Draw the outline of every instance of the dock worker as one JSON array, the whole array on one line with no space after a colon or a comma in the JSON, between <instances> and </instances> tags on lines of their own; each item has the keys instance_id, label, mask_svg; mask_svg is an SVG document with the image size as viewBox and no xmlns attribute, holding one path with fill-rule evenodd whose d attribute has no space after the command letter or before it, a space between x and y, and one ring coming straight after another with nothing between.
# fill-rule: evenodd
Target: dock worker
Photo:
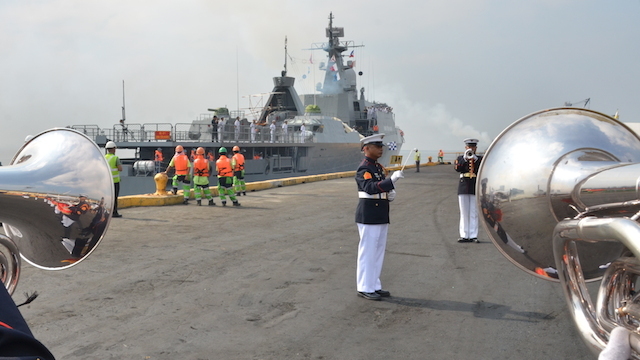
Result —
<instances>
[{"instance_id":1,"label":"dock worker","mask_svg":"<svg viewBox=\"0 0 640 360\"><path fill-rule=\"evenodd\" d=\"M120 188L120 173L122 170L122 165L119 157L115 155L116 149L116 144L112 141L108 141L105 146L107 153L105 156L110 167L112 175L114 186L114 205L112 217L118 218L123 216L118 213L118 200Z\"/></svg>"},{"instance_id":2,"label":"dock worker","mask_svg":"<svg viewBox=\"0 0 640 360\"><path fill-rule=\"evenodd\" d=\"M209 187L209 176L211 172L211 167L208 159L205 158L205 151L203 147L198 147L196 151L196 158L193 165L194 171L194 176L193 180L194 184L194 193L197 205L201 207L201 200L204 196L208 201L208 206L215 206Z\"/></svg>"},{"instance_id":3,"label":"dock worker","mask_svg":"<svg viewBox=\"0 0 640 360\"><path fill-rule=\"evenodd\" d=\"M177 194L178 186L179 182L182 182L183 194L183 204L187 205L190 195L190 169L192 165L187 156L182 145L177 145L175 149L175 153L165 171L166 174L170 169L175 168L175 173L172 180L172 191L174 195Z\"/></svg>"},{"instance_id":4,"label":"dock worker","mask_svg":"<svg viewBox=\"0 0 640 360\"><path fill-rule=\"evenodd\" d=\"M240 204L235 197L233 181L233 169L231 164L231 160L227 157L227 150L224 146L219 149L219 157L216 163L216 169L218 177L218 190L223 207L227 205L226 196L227 194L233 203L233 206L240 206Z\"/></svg>"},{"instance_id":5,"label":"dock worker","mask_svg":"<svg viewBox=\"0 0 640 360\"><path fill-rule=\"evenodd\" d=\"M246 196L246 184L244 179L245 169L245 159L244 155L240 151L239 146L234 146L232 150L234 154L232 157L232 165L234 173L234 191L236 192L236 196L240 196L242 192L242 194Z\"/></svg>"},{"instance_id":6,"label":"dock worker","mask_svg":"<svg viewBox=\"0 0 640 360\"><path fill-rule=\"evenodd\" d=\"M416 148L414 148L414 158L416 166L416 172L420 172L420 167L421 155L418 149Z\"/></svg>"},{"instance_id":7,"label":"dock worker","mask_svg":"<svg viewBox=\"0 0 640 360\"><path fill-rule=\"evenodd\" d=\"M464 140L465 146L465 153L457 158L454 163L455 170L460 173L458 185L458 195L460 214L458 242L462 243L471 242L479 242L478 237L478 216L476 204L476 195L475 190L476 186L477 172L480 166L482 160L482 156L476 155L477 144L480 140L472 138L468 138Z\"/></svg>"},{"instance_id":8,"label":"dock worker","mask_svg":"<svg viewBox=\"0 0 640 360\"><path fill-rule=\"evenodd\" d=\"M162 163L164 160L161 148L157 148L155 151L154 157L155 167L155 172L158 173L162 171Z\"/></svg>"},{"instance_id":9,"label":"dock worker","mask_svg":"<svg viewBox=\"0 0 640 360\"><path fill-rule=\"evenodd\" d=\"M359 201L356 209L355 220L357 224L360 238L358 249L356 283L358 296L371 300L379 300L383 297L391 296L390 292L383 289L380 279L386 246L389 221L389 203L395 199L395 183L404 176L402 171L396 171L387 179L386 171L377 160L382 156L384 148L383 138L385 134L376 134L362 139L361 144L364 154L364 158L357 170L355 178L357 184Z\"/></svg>"}]
</instances>

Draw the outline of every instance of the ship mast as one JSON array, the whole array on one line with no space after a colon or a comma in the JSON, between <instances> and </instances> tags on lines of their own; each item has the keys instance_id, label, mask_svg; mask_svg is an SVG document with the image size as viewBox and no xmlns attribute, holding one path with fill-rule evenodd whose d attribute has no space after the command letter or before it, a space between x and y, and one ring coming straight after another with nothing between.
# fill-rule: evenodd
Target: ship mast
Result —
<instances>
[{"instance_id":1,"label":"ship mast","mask_svg":"<svg viewBox=\"0 0 640 360\"><path fill-rule=\"evenodd\" d=\"M282 77L285 77L287 73L287 55L288 57L287 48L287 38L285 35L285 43L284 48L285 52L284 65L284 69L282 73Z\"/></svg>"}]
</instances>

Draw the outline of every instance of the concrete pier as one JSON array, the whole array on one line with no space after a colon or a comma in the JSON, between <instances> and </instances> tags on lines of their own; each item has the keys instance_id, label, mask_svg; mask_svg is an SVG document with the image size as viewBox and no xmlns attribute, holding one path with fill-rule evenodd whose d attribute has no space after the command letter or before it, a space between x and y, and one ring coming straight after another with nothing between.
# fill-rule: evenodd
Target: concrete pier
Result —
<instances>
[{"instance_id":1,"label":"concrete pier","mask_svg":"<svg viewBox=\"0 0 640 360\"><path fill-rule=\"evenodd\" d=\"M357 202L356 186L352 176L246 192L240 199L241 207L206 206L187 205L123 207L123 218L113 219L102 243L87 260L66 271L48 272L23 264L20 283L13 297L18 303L24 300L23 293L37 291L41 294L32 304L20 308L36 337L49 347L58 359L319 359L595 359L582 342L572 322L559 285L527 275L501 255L481 228L480 243L456 243L458 235L457 175L450 164L404 170L406 177L397 183L397 198L392 204L389 238L382 277L383 285L393 296L377 303L355 296L355 265L358 235L353 216Z\"/></svg>"}]
</instances>

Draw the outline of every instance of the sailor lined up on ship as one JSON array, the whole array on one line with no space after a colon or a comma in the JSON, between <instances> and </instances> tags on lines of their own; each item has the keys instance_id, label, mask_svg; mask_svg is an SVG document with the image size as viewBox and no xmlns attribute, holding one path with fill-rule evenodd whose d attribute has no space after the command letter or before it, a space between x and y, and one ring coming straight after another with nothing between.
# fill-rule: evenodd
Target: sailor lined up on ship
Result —
<instances>
[{"instance_id":1,"label":"sailor lined up on ship","mask_svg":"<svg viewBox=\"0 0 640 360\"><path fill-rule=\"evenodd\" d=\"M241 126L240 117L238 116L235 121L234 124L234 138L237 142L239 140L240 130Z\"/></svg>"},{"instance_id":2,"label":"sailor lined up on ship","mask_svg":"<svg viewBox=\"0 0 640 360\"><path fill-rule=\"evenodd\" d=\"M300 128L300 142L303 143L305 142L306 130L305 123L303 123Z\"/></svg>"},{"instance_id":3,"label":"sailor lined up on ship","mask_svg":"<svg viewBox=\"0 0 640 360\"><path fill-rule=\"evenodd\" d=\"M284 120L281 126L281 130L282 142L288 142L288 124L287 120Z\"/></svg>"},{"instance_id":4,"label":"sailor lined up on ship","mask_svg":"<svg viewBox=\"0 0 640 360\"><path fill-rule=\"evenodd\" d=\"M224 134L224 128L226 121L225 123L224 117L222 117L218 120L217 133L218 137L216 140L221 143L223 142Z\"/></svg>"},{"instance_id":5,"label":"sailor lined up on ship","mask_svg":"<svg viewBox=\"0 0 640 360\"><path fill-rule=\"evenodd\" d=\"M257 128L256 119L254 119L250 125L250 136L252 144L254 141L255 143L255 137L257 132Z\"/></svg>"},{"instance_id":6,"label":"sailor lined up on ship","mask_svg":"<svg viewBox=\"0 0 640 360\"><path fill-rule=\"evenodd\" d=\"M276 127L275 122L275 120L272 120L272 122L269 128L270 128L270 143L274 143Z\"/></svg>"},{"instance_id":7,"label":"sailor lined up on ship","mask_svg":"<svg viewBox=\"0 0 640 360\"><path fill-rule=\"evenodd\" d=\"M211 121L211 127L212 137L212 141L217 141L218 137L218 117L215 115L214 115Z\"/></svg>"}]
</instances>

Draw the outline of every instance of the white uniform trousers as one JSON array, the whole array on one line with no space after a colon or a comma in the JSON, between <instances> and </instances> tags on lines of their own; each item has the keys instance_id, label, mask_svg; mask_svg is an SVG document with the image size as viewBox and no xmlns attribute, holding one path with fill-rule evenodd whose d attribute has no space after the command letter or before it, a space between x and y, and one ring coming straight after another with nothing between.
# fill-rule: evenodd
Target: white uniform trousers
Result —
<instances>
[{"instance_id":1,"label":"white uniform trousers","mask_svg":"<svg viewBox=\"0 0 640 360\"><path fill-rule=\"evenodd\" d=\"M365 224L357 223L360 239L358 250L357 267L357 291L370 293L382 289L380 278L384 257L387 239L388 227L389 224Z\"/></svg>"},{"instance_id":2,"label":"white uniform trousers","mask_svg":"<svg viewBox=\"0 0 640 360\"><path fill-rule=\"evenodd\" d=\"M476 196L472 194L458 194L460 212L459 233L461 238L465 238L469 239L478 237L478 216L476 202Z\"/></svg>"}]
</instances>

